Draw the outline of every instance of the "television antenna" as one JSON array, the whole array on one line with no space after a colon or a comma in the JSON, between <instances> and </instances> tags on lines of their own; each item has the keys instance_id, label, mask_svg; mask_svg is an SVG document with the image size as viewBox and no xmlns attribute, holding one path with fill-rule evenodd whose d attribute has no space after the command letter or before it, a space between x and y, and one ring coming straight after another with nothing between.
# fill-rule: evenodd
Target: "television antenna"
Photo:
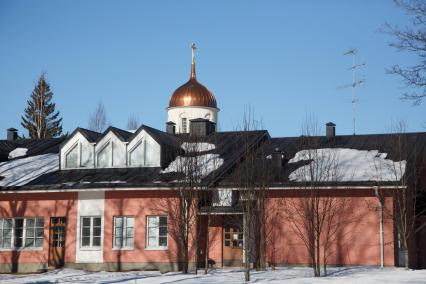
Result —
<instances>
[{"instance_id":1,"label":"television antenna","mask_svg":"<svg viewBox=\"0 0 426 284\"><path fill-rule=\"evenodd\" d=\"M356 64L356 58L357 52L358 52L356 48L351 48L346 52L342 55L347 55L352 56L352 66L348 68L347 69L347 70L352 71L352 83L339 87L342 88L351 88L352 90L352 112L353 132L354 136L356 132L356 104L358 101L356 94L356 88L364 84L366 80L362 79L360 80L356 78L356 71L357 69L366 65L366 63L358 64Z\"/></svg>"}]
</instances>

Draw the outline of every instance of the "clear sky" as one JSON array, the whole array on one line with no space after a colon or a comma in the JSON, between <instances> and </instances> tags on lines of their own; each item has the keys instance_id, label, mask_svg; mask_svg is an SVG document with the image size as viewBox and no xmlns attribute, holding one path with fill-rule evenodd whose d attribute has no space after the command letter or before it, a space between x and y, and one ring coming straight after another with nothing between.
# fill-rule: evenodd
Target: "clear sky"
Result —
<instances>
[{"instance_id":1,"label":"clear sky","mask_svg":"<svg viewBox=\"0 0 426 284\"><path fill-rule=\"evenodd\" d=\"M416 59L388 47L389 35L378 32L385 22L405 26L410 19L391 1L161 1L15 1L2 0L0 6L0 138L4 138L8 127L18 128L21 134L20 118L36 82L42 71L46 72L54 94L54 100L63 117L64 130L70 132L79 126L87 127L89 116L100 99L104 102L110 124L124 129L129 116L134 113L142 123L165 130L166 110L170 96L177 87L186 82L189 76L191 55L190 44L193 40L198 46L196 55L197 78L213 92L220 108L219 125L221 130L233 130L241 119L245 106L252 106L272 136L289 136L300 135L301 124L307 115L314 116L321 125L329 121L337 123L337 134L352 134L351 90L337 88L352 81L351 73L347 69L351 64L351 57L341 55L349 48L355 47L359 50L357 59L368 64L359 74L367 82L358 92L357 134L387 132L396 121L405 120L409 131L425 131L425 104L415 107L398 99L404 90L398 78L385 74L385 69L393 64L410 64Z\"/></svg>"}]
</instances>

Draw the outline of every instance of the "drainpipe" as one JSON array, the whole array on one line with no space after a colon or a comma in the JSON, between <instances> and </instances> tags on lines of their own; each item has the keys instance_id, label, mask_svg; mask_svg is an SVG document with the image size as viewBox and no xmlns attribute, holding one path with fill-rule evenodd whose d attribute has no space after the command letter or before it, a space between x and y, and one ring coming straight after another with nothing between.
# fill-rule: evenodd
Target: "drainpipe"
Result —
<instances>
[{"instance_id":1,"label":"drainpipe","mask_svg":"<svg viewBox=\"0 0 426 284\"><path fill-rule=\"evenodd\" d=\"M384 241L383 222L383 198L380 196L379 191L377 186L375 186L374 189L376 195L379 201L379 213L380 233L380 256L381 268L385 267L384 266Z\"/></svg>"}]
</instances>

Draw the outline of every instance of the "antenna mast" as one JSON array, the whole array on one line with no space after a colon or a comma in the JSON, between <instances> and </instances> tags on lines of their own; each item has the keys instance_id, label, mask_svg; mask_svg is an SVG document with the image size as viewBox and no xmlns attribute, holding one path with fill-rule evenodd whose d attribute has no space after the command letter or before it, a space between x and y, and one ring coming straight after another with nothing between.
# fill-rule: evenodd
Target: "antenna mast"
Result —
<instances>
[{"instance_id":1,"label":"antenna mast","mask_svg":"<svg viewBox=\"0 0 426 284\"><path fill-rule=\"evenodd\" d=\"M352 90L352 109L353 131L354 136L356 132L356 104L358 101L356 95L356 88L361 85L365 83L365 80L357 80L356 77L356 69L358 68L367 65L364 63L356 65L356 59L357 49L353 48L344 53L344 55L351 55L352 57L352 66L346 70L352 70L352 84L346 85L342 87L344 88L348 88L349 86Z\"/></svg>"}]
</instances>

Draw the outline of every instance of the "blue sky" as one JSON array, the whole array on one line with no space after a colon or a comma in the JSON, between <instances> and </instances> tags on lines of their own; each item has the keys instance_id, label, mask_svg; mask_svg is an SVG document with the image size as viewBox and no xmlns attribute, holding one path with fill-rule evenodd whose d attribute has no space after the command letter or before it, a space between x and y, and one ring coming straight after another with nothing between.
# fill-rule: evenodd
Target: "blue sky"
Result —
<instances>
[{"instance_id":1,"label":"blue sky","mask_svg":"<svg viewBox=\"0 0 426 284\"><path fill-rule=\"evenodd\" d=\"M410 64L417 59L407 54L398 52L387 45L391 38L378 30L387 22L403 26L409 23L409 18L391 1L158 1L0 1L0 96L1 100L0 125L0 138L4 138L8 127L16 127L22 132L20 118L40 73L44 70L54 92L54 100L63 117L64 130L70 132L78 126L87 127L89 116L99 100L103 100L109 121L115 126L124 128L130 115L135 114L142 123L161 129L165 128L167 103L173 91L188 79L190 70L190 44L193 40L198 46L196 57L198 79L215 94L220 109L219 124L221 130L233 130L238 123L246 106L252 106L257 116L273 136L292 136L300 134L301 125L306 116L315 116L320 125L330 121L337 123L337 134L352 134L351 90L337 88L351 82L351 72L346 70L351 64L351 58L341 55L350 47L359 48L358 61L368 63L359 75L367 82L358 92L357 134L387 132L397 120L405 120L409 131L425 131L424 104L416 108L398 98L404 90L398 78L385 74L385 69L393 64Z\"/></svg>"}]
</instances>

